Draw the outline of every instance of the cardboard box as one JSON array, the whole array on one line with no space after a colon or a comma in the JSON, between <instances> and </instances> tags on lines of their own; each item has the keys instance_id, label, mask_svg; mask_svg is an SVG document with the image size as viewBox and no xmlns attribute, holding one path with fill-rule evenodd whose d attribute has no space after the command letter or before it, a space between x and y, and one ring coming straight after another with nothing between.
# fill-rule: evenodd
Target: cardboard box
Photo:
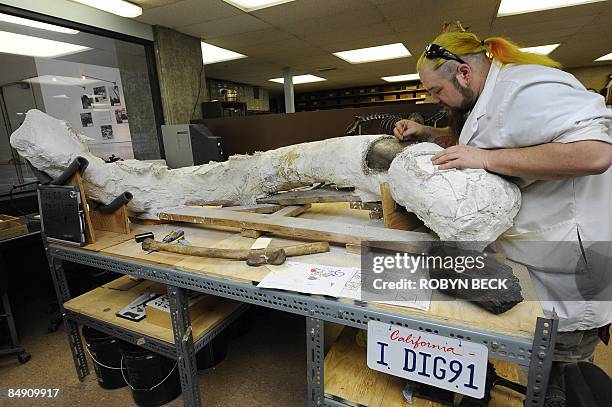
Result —
<instances>
[{"instance_id":1,"label":"cardboard box","mask_svg":"<svg viewBox=\"0 0 612 407\"><path fill-rule=\"evenodd\" d=\"M172 324L168 299L166 294L149 301L145 305L146 319L148 322L167 329L172 329ZM190 321L194 321L198 317L205 313L207 308L208 308L215 302L215 298L212 296L194 293L194 295L188 299Z\"/></svg>"}]
</instances>

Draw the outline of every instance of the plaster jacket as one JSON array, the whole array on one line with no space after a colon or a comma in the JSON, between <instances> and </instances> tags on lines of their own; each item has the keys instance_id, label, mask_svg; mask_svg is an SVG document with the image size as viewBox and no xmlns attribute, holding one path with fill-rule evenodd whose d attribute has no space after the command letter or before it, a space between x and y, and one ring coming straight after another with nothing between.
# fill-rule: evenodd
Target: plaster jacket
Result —
<instances>
[{"instance_id":1,"label":"plaster jacket","mask_svg":"<svg viewBox=\"0 0 612 407\"><path fill-rule=\"evenodd\" d=\"M521 178L510 178L522 191L522 205L512 227L499 238L495 246L513 260L526 265L529 269L545 312L555 310L560 320L559 331L585 330L605 325L612 321L612 244L612 167L602 174L550 181ZM579 81L569 73L539 65L502 65L494 59L489 71L484 88L460 134L459 143L486 149L517 148L549 143L567 143L590 140L612 143L612 110L606 107L602 96L587 91Z\"/></svg>"}]
</instances>

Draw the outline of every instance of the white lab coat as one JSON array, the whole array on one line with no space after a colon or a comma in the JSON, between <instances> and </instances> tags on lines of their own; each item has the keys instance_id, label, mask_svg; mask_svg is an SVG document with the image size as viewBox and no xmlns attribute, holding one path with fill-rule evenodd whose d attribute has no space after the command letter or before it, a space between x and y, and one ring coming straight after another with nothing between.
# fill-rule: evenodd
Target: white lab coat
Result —
<instances>
[{"instance_id":1,"label":"white lab coat","mask_svg":"<svg viewBox=\"0 0 612 407\"><path fill-rule=\"evenodd\" d=\"M607 259L606 276L612 276L612 265L610 249L612 238L612 168L603 174L555 181L530 180L523 178L511 178L522 191L522 205L512 227L494 245L512 260L527 265L544 311L549 313L554 309L559 317L559 331L569 331L596 328L612 321L612 279L576 279L576 268L582 257L589 264L592 253L583 249L592 247ZM460 135L459 143L487 149L524 147L552 142L567 143L585 140L598 140L612 144L612 110L606 107L602 96L587 91L574 76L561 70L535 65L502 65L497 61L493 61L481 95L468 117ZM606 286L595 296L584 296L586 280L587 292ZM564 243L530 244L525 241L568 242ZM601 268L601 255L598 259Z\"/></svg>"}]
</instances>

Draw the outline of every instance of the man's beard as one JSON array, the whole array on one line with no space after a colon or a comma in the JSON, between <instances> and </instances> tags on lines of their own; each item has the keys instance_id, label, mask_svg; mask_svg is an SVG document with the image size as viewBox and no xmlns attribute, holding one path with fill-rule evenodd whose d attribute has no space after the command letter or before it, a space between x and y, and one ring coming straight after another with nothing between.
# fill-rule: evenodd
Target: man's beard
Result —
<instances>
[{"instance_id":1,"label":"man's beard","mask_svg":"<svg viewBox=\"0 0 612 407\"><path fill-rule=\"evenodd\" d=\"M452 107L445 105L443 109L447 111L448 115L449 126L453 132L457 137L459 136L467 118L467 114L472 110L477 100L473 91L468 88L462 87L455 76L453 76L451 81L453 85L461 94L463 99L461 104L457 107Z\"/></svg>"}]
</instances>

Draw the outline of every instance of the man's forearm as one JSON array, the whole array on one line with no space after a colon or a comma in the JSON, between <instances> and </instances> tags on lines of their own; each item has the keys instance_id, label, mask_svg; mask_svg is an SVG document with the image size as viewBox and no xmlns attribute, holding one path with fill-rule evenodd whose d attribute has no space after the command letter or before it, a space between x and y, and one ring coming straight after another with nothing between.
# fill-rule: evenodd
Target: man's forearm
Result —
<instances>
[{"instance_id":1,"label":"man's forearm","mask_svg":"<svg viewBox=\"0 0 612 407\"><path fill-rule=\"evenodd\" d=\"M438 128L433 127L425 126L426 137L425 141L437 144L445 148L450 146L456 144L457 138L454 134L450 127Z\"/></svg>"},{"instance_id":2,"label":"man's forearm","mask_svg":"<svg viewBox=\"0 0 612 407\"><path fill-rule=\"evenodd\" d=\"M543 180L552 180L599 174L606 171L612 163L612 145L599 141L582 141L571 143L550 143L529 147L510 149L488 150L486 162L486 170L504 175Z\"/></svg>"}]
</instances>

